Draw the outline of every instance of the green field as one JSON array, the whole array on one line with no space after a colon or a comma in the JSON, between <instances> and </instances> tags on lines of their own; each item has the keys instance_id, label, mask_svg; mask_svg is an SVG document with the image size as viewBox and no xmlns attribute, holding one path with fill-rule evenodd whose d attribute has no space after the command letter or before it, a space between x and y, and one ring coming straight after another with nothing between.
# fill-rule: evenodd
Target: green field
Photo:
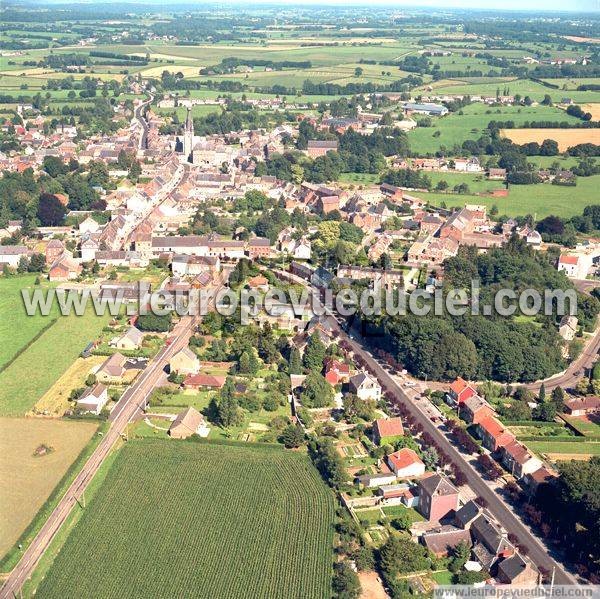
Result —
<instances>
[{"instance_id":1,"label":"green field","mask_svg":"<svg viewBox=\"0 0 600 599\"><path fill-rule=\"evenodd\" d=\"M441 86L436 84L434 91L437 94L458 94L475 95L494 96L498 87L502 90L505 86L509 88L510 94L530 95L534 101L541 101L546 94L550 95L554 102L558 102L567 95L576 102L600 102L600 92L594 91L573 91L573 86L567 84L568 93L561 89L567 80L555 79L550 82L554 84L559 84L559 89L551 89L539 83L526 79L520 79L493 81L486 83L474 82L467 78L463 80L448 80L440 81Z\"/></svg>"},{"instance_id":2,"label":"green field","mask_svg":"<svg viewBox=\"0 0 600 599\"><path fill-rule=\"evenodd\" d=\"M411 152L421 155L429 153L434 154L443 146L449 150L456 144L461 145L466 139L478 139L483 133L490 121L514 121L516 126L522 125L526 121L539 120L577 123L578 119L567 114L559 108L543 106L513 106L491 107L478 102L462 108L462 114L456 112L440 118L432 118L432 127L418 127L412 130L408 134ZM439 136L434 137L439 131Z\"/></svg>"},{"instance_id":3,"label":"green field","mask_svg":"<svg viewBox=\"0 0 600 599\"><path fill-rule=\"evenodd\" d=\"M526 441L527 447L536 452L546 454L561 454L566 455L570 454L577 455L589 455L596 456L600 455L600 442L572 442L550 441Z\"/></svg>"},{"instance_id":4,"label":"green field","mask_svg":"<svg viewBox=\"0 0 600 599\"><path fill-rule=\"evenodd\" d=\"M420 197L427 200L434 205L439 205L443 202L448 206L463 206L467 204L482 204L489 207L496 205L501 215L515 216L528 214L535 215L539 219L551 214L566 218L580 214L586 206L598 203L598 191L600 184L600 175L589 177L579 177L575 187L567 187L548 184L526 185L511 185L509 189L509 196L496 198L489 196L447 194L434 192L428 193L419 193Z\"/></svg>"},{"instance_id":5,"label":"green field","mask_svg":"<svg viewBox=\"0 0 600 599\"><path fill-rule=\"evenodd\" d=\"M68 368L79 355L89 342L96 339L109 319L108 313L103 317L96 316L92 310L88 310L85 315L80 317L73 315L61 317L12 362L0 375L0 415L5 416L24 415L35 403Z\"/></svg>"},{"instance_id":6,"label":"green field","mask_svg":"<svg viewBox=\"0 0 600 599\"><path fill-rule=\"evenodd\" d=\"M330 596L334 508L333 497L305 455L286 451L279 447L148 440L135 440L126 444L117 457L102 486L90 502L40 586L37 597L122 597L124 588L130 597L147 597L274 598L326 598Z\"/></svg>"},{"instance_id":7,"label":"green field","mask_svg":"<svg viewBox=\"0 0 600 599\"><path fill-rule=\"evenodd\" d=\"M33 289L33 285L36 275L23 275L19 276L5 277L0 278L0 338L2 342L0 346L0 369L20 350L47 326L51 326L57 314L57 310L53 310L51 314L47 317L39 315L29 316L24 312L21 294L21 289Z\"/></svg>"},{"instance_id":8,"label":"green field","mask_svg":"<svg viewBox=\"0 0 600 599\"><path fill-rule=\"evenodd\" d=\"M600 436L600 424L586 418L580 417L575 417L564 415L562 415L562 418L579 433L584 436Z\"/></svg>"}]
</instances>

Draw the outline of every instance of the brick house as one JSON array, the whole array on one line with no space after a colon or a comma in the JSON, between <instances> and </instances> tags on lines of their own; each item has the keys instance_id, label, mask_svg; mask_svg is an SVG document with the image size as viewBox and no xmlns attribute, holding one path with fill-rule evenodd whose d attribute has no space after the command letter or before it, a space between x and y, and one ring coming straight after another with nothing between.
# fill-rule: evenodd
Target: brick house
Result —
<instances>
[{"instance_id":1,"label":"brick house","mask_svg":"<svg viewBox=\"0 0 600 599\"><path fill-rule=\"evenodd\" d=\"M495 452L507 445L515 441L515 436L511 433L494 417L488 417L479 422L476 429L478 434L482 441L483 446L491 452Z\"/></svg>"},{"instance_id":2,"label":"brick house","mask_svg":"<svg viewBox=\"0 0 600 599\"><path fill-rule=\"evenodd\" d=\"M483 398L478 395L473 395L460 405L460 417L470 424L477 424L483 420L494 415L494 410Z\"/></svg>"},{"instance_id":3,"label":"brick house","mask_svg":"<svg viewBox=\"0 0 600 599\"><path fill-rule=\"evenodd\" d=\"M338 140L309 140L307 144L307 155L311 158L315 158L320 156L324 156L327 152L332 151L337 151L338 147Z\"/></svg>"},{"instance_id":4,"label":"brick house","mask_svg":"<svg viewBox=\"0 0 600 599\"><path fill-rule=\"evenodd\" d=\"M457 404L459 405L463 403L468 399L476 394L476 390L460 377L458 377L450 386L447 396L449 403L456 405Z\"/></svg>"},{"instance_id":5,"label":"brick house","mask_svg":"<svg viewBox=\"0 0 600 599\"><path fill-rule=\"evenodd\" d=\"M418 509L421 514L431 521L439 521L458 509L459 495L458 491L450 481L443 475L436 474L419 481L419 488L420 488Z\"/></svg>"}]
</instances>

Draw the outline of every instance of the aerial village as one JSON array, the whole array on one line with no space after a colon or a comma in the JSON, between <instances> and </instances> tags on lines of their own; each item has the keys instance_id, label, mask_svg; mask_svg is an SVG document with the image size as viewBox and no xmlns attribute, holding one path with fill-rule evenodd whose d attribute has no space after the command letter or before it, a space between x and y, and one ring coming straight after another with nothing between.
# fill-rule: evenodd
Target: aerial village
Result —
<instances>
[{"instance_id":1,"label":"aerial village","mask_svg":"<svg viewBox=\"0 0 600 599\"><path fill-rule=\"evenodd\" d=\"M494 390L463 378L429 383L411 375L389 352L358 347L351 329L333 315L297 314L284 303L276 314L258 314L249 334L238 324L225 325L227 319L210 315L197 324L148 393L131 434L187 439L193 436L282 443L293 450L305 444L305 434L319 433L329 444L314 448L345 512L338 549L340 556L356 556L356 546L373 552L394 536L414 542L414 568L406 570L406 582L418 592L427 592L444 580L528 586L551 580L552 572L534 564L526 540L502 524L479 491L481 484L494 492L497 503L537 530L547 525L531 499L557 476L552 455L529 447L521 434L544 399L539 387L520 390L529 416L508 419L496 413L507 397L498 384ZM102 163L108 185L98 185L99 204L88 210L71 209L66 194L54 194L70 224L48 224L22 231L22 221L9 220L0 237L17 241L0 246L0 266L7 275L37 261L45 279L61 290L91 289L102 299L136 303L142 280L154 291L185 294L194 289L243 288L265 294L271 287L318 289L326 285L435 290L444 285L444 263L467 245L479 255L517 241L538 252L545 244L533 224L511 219L497 223L484 205L468 204L459 209L435 208L420 196L421 188L382 183L357 185L285 181L261 171L260 164L284 152L298 134L302 121L223 135L195 135L190 113L196 102L167 95L157 103L159 108L185 107L188 115L181 131L165 133L166 120L148 101L134 100L132 109L117 103L113 119L131 121L113 134L81 137L76 126L60 126L48 133L45 118L29 105L19 107L24 122L13 129L24 150L20 155L0 155L0 170L39 173L75 160L81 165ZM177 319L119 313L82 350L79 386L65 391L60 402L42 402L32 410L39 416L76 413L115 420L127 404L127 390L176 337ZM476 155L459 158L407 158L388 156L390 167L421 172L466 172L504 181L506 169L482 167ZM561 250L554 267L574 281L584 281L598 269L600 244L586 243ZM599 412L600 398L586 388L580 395L553 393L562 428L570 428ZM381 115L360 110L356 118L310 117L307 123L317 131L356 132L367 137L378 130ZM415 127L414 115L444 115L447 110L440 102L461 99L434 96L400 104L399 129ZM557 324L565 360L582 334L577 317L567 316ZM345 245L336 261L318 261L341 238L365 259L345 262ZM304 153L313 160L339 148L337 140L308 140ZM274 207L261 227L230 226L269 205ZM132 157L141 172L132 182L123 156ZM248 101L259 110L278 110L277 101ZM351 557L353 566L367 577L377 575ZM146 82L133 80L130 90L140 92ZM547 173L547 177L569 179L569 172ZM494 191L500 203L507 190ZM456 452L468 466L457 465Z\"/></svg>"}]
</instances>

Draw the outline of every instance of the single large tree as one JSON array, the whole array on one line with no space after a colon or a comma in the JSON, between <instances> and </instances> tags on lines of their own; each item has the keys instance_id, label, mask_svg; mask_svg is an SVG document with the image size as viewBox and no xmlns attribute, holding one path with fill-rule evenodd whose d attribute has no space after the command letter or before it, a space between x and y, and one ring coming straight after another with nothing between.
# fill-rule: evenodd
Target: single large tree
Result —
<instances>
[{"instance_id":1,"label":"single large tree","mask_svg":"<svg viewBox=\"0 0 600 599\"><path fill-rule=\"evenodd\" d=\"M47 193L42 193L39 199L39 203L37 212L37 216L42 226L57 226L63 223L67 211L56 195Z\"/></svg>"}]
</instances>

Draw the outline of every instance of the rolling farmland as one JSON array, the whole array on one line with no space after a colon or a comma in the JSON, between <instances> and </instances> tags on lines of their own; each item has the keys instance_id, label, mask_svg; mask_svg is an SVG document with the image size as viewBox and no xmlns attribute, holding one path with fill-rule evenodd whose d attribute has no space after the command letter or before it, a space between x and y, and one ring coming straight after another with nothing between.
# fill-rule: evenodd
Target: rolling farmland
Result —
<instances>
[{"instance_id":1,"label":"rolling farmland","mask_svg":"<svg viewBox=\"0 0 600 599\"><path fill-rule=\"evenodd\" d=\"M600 129L557 129L521 128L519 129L505 129L501 130L502 135L508 138L515 143L520 144L531 142L536 142L541 144L545 139L550 139L555 140L558 144L559 151L564 152L570 147L578 144L589 143L597 144L600 143Z\"/></svg>"},{"instance_id":2,"label":"rolling farmland","mask_svg":"<svg viewBox=\"0 0 600 599\"><path fill-rule=\"evenodd\" d=\"M232 599L238 597L329 598L332 557L333 498L304 454L284 451L281 447L164 440L134 440L122 449L101 488L91 501L38 589L38 595L45 598L90 596L121 597L125 588L131 596L194 596Z\"/></svg>"}]
</instances>

